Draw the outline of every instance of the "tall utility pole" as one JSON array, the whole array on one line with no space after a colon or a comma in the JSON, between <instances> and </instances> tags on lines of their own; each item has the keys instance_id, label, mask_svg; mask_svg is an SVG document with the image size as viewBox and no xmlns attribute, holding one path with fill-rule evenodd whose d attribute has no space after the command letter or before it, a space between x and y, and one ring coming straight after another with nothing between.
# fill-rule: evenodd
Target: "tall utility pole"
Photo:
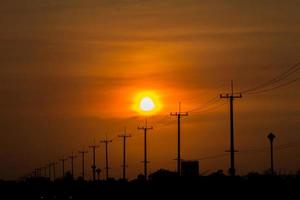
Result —
<instances>
[{"instance_id":1,"label":"tall utility pole","mask_svg":"<svg viewBox=\"0 0 300 200\"><path fill-rule=\"evenodd\" d=\"M94 141L94 145L90 145L89 148L92 148L93 152L93 163L92 168L93 178L93 182L97 181L96 180L96 148L99 148L99 145L95 145L95 143Z\"/></svg>"},{"instance_id":2,"label":"tall utility pole","mask_svg":"<svg viewBox=\"0 0 300 200\"><path fill-rule=\"evenodd\" d=\"M230 155L230 165L229 172L231 176L235 176L236 172L235 165L235 151L236 153L234 146L234 114L233 103L234 99L238 98L242 98L242 94L240 93L236 95L234 92L233 87L233 81L231 81L231 94L228 93L224 95L222 93L220 96L221 99L225 98L230 100L230 151L229 149Z\"/></svg>"},{"instance_id":3,"label":"tall utility pole","mask_svg":"<svg viewBox=\"0 0 300 200\"><path fill-rule=\"evenodd\" d=\"M144 164L144 175L146 181L147 179L147 167L148 163L147 156L147 132L148 130L152 130L153 129L152 125L151 127L148 127L147 123L147 119L146 118L146 122L144 127L138 127L138 130L143 130L144 132L144 162L143 160Z\"/></svg>"},{"instance_id":4,"label":"tall utility pole","mask_svg":"<svg viewBox=\"0 0 300 200\"><path fill-rule=\"evenodd\" d=\"M272 133L271 133L267 136L270 142L270 169L272 174L274 174L274 168L273 153L273 140L275 139L275 135Z\"/></svg>"},{"instance_id":5,"label":"tall utility pole","mask_svg":"<svg viewBox=\"0 0 300 200\"><path fill-rule=\"evenodd\" d=\"M62 178L64 178L65 174L65 161L69 160L65 158L60 159L58 160L62 162Z\"/></svg>"},{"instance_id":6,"label":"tall utility pole","mask_svg":"<svg viewBox=\"0 0 300 200\"><path fill-rule=\"evenodd\" d=\"M83 181L85 178L85 161L84 163L85 159L85 154L89 152L87 151L82 150L84 151L79 151L79 154L83 155L82 156L82 175Z\"/></svg>"},{"instance_id":7,"label":"tall utility pole","mask_svg":"<svg viewBox=\"0 0 300 200\"><path fill-rule=\"evenodd\" d=\"M69 157L71 162L71 173L73 180L74 178L74 159L77 158L77 157L73 155L73 152L72 155Z\"/></svg>"},{"instance_id":8,"label":"tall utility pole","mask_svg":"<svg viewBox=\"0 0 300 200\"><path fill-rule=\"evenodd\" d=\"M109 178L109 171L108 160L109 162L108 157L108 144L112 142L112 140L108 140L106 136L106 139L105 140L101 140L100 142L105 144L105 148L106 158L106 168L105 166L106 170L106 180L110 179Z\"/></svg>"},{"instance_id":9,"label":"tall utility pole","mask_svg":"<svg viewBox=\"0 0 300 200\"><path fill-rule=\"evenodd\" d=\"M123 172L123 178L125 181L126 177L126 166L127 168L126 161L126 139L130 137L131 137L131 135L127 135L126 132L126 127L124 130L124 133L119 135L118 137L123 138L123 166L122 164Z\"/></svg>"},{"instance_id":10,"label":"tall utility pole","mask_svg":"<svg viewBox=\"0 0 300 200\"><path fill-rule=\"evenodd\" d=\"M170 113L171 116L175 116L177 117L178 125L178 139L177 156L177 172L180 177L181 171L181 117L186 116L188 116L188 112L181 112L181 103L179 103L179 110L178 112Z\"/></svg>"}]
</instances>

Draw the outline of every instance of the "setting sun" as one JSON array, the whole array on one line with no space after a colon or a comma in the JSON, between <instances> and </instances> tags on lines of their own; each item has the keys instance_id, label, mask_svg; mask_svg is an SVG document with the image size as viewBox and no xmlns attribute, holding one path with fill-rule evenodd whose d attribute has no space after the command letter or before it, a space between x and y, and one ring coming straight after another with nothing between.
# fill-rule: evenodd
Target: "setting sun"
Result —
<instances>
[{"instance_id":1,"label":"setting sun","mask_svg":"<svg viewBox=\"0 0 300 200\"><path fill-rule=\"evenodd\" d=\"M134 98L133 106L132 107L133 111L134 111L142 115L153 115L160 111L162 107L162 103L161 103L159 95L156 92L152 91L145 91L137 94Z\"/></svg>"},{"instance_id":2,"label":"setting sun","mask_svg":"<svg viewBox=\"0 0 300 200\"><path fill-rule=\"evenodd\" d=\"M144 111L150 111L154 109L155 107L155 105L153 101L150 97L145 97L141 100L140 105L140 109Z\"/></svg>"}]
</instances>

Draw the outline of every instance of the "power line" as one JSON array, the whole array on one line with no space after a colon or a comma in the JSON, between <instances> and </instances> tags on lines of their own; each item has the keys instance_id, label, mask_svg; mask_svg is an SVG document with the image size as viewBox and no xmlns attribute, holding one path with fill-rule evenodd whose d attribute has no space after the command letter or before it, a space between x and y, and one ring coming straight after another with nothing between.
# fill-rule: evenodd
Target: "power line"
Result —
<instances>
[{"instance_id":1,"label":"power line","mask_svg":"<svg viewBox=\"0 0 300 200\"><path fill-rule=\"evenodd\" d=\"M205 103L200 106L193 108L195 109L188 110L188 112L195 112L195 111L203 109L211 105L213 105L221 100L216 96L214 96Z\"/></svg>"},{"instance_id":2,"label":"power line","mask_svg":"<svg viewBox=\"0 0 300 200\"><path fill-rule=\"evenodd\" d=\"M246 94L251 92L255 92L259 90L264 89L269 86L271 86L275 84L281 82L279 81L283 81L295 73L299 70L300 70L300 62L293 65L285 71L279 75L272 79L264 83L259 85L252 88L241 91L242 94Z\"/></svg>"},{"instance_id":3,"label":"power line","mask_svg":"<svg viewBox=\"0 0 300 200\"><path fill-rule=\"evenodd\" d=\"M212 107L207 108L196 112L193 112L193 115L198 114L208 113L209 112L214 111L223 106L227 103L225 102L218 104Z\"/></svg>"},{"instance_id":4,"label":"power line","mask_svg":"<svg viewBox=\"0 0 300 200\"><path fill-rule=\"evenodd\" d=\"M255 95L268 92L273 90L288 86L300 80L300 77L297 78L292 80L288 82L278 85L278 86L266 89L257 91L255 92L249 92L248 95Z\"/></svg>"},{"instance_id":5,"label":"power line","mask_svg":"<svg viewBox=\"0 0 300 200\"><path fill-rule=\"evenodd\" d=\"M214 159L221 158L229 155L226 153L222 153L224 154L219 154L203 157L195 160L203 161L201 160L204 160Z\"/></svg>"}]
</instances>

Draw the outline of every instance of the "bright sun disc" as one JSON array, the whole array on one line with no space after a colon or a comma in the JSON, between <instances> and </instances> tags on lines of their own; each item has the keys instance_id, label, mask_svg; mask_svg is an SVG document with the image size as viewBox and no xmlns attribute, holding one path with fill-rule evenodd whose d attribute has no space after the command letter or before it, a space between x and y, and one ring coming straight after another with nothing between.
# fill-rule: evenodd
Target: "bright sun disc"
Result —
<instances>
[{"instance_id":1,"label":"bright sun disc","mask_svg":"<svg viewBox=\"0 0 300 200\"><path fill-rule=\"evenodd\" d=\"M162 102L161 104L160 98L157 92L151 91L143 91L138 93L134 96L133 101L132 110L140 114L140 115L144 115L148 116L153 115L159 112L160 111L162 107Z\"/></svg>"},{"instance_id":2,"label":"bright sun disc","mask_svg":"<svg viewBox=\"0 0 300 200\"><path fill-rule=\"evenodd\" d=\"M150 97L145 97L141 100L140 105L140 109L144 111L150 111L154 109L155 107L155 105L153 101Z\"/></svg>"}]
</instances>

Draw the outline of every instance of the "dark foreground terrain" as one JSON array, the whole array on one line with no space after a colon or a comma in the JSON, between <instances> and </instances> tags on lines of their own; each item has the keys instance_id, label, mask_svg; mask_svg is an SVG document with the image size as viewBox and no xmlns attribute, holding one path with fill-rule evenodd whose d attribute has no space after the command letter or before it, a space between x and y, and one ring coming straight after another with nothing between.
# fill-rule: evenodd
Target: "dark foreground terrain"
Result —
<instances>
[{"instance_id":1,"label":"dark foreground terrain","mask_svg":"<svg viewBox=\"0 0 300 200\"><path fill-rule=\"evenodd\" d=\"M145 181L141 178L129 182L124 180L117 180L99 181L95 183L78 180L74 181L70 179L58 180L54 182L50 182L47 178L38 177L34 177L24 180L16 182L12 182L4 181L0 182L1 194L0 199L91 199L114 199L118 197L126 199L130 198L147 199L161 198L168 199L171 197L176 197L184 199L209 199L213 198L224 199L230 198L241 199L255 198L259 199L263 198L280 197L280 199L300 199L300 175L283 175L285 176L250 174L247 176L230 177L222 175L217 175L193 177L187 177L167 176L161 175L150 177L148 181Z\"/></svg>"}]
</instances>

